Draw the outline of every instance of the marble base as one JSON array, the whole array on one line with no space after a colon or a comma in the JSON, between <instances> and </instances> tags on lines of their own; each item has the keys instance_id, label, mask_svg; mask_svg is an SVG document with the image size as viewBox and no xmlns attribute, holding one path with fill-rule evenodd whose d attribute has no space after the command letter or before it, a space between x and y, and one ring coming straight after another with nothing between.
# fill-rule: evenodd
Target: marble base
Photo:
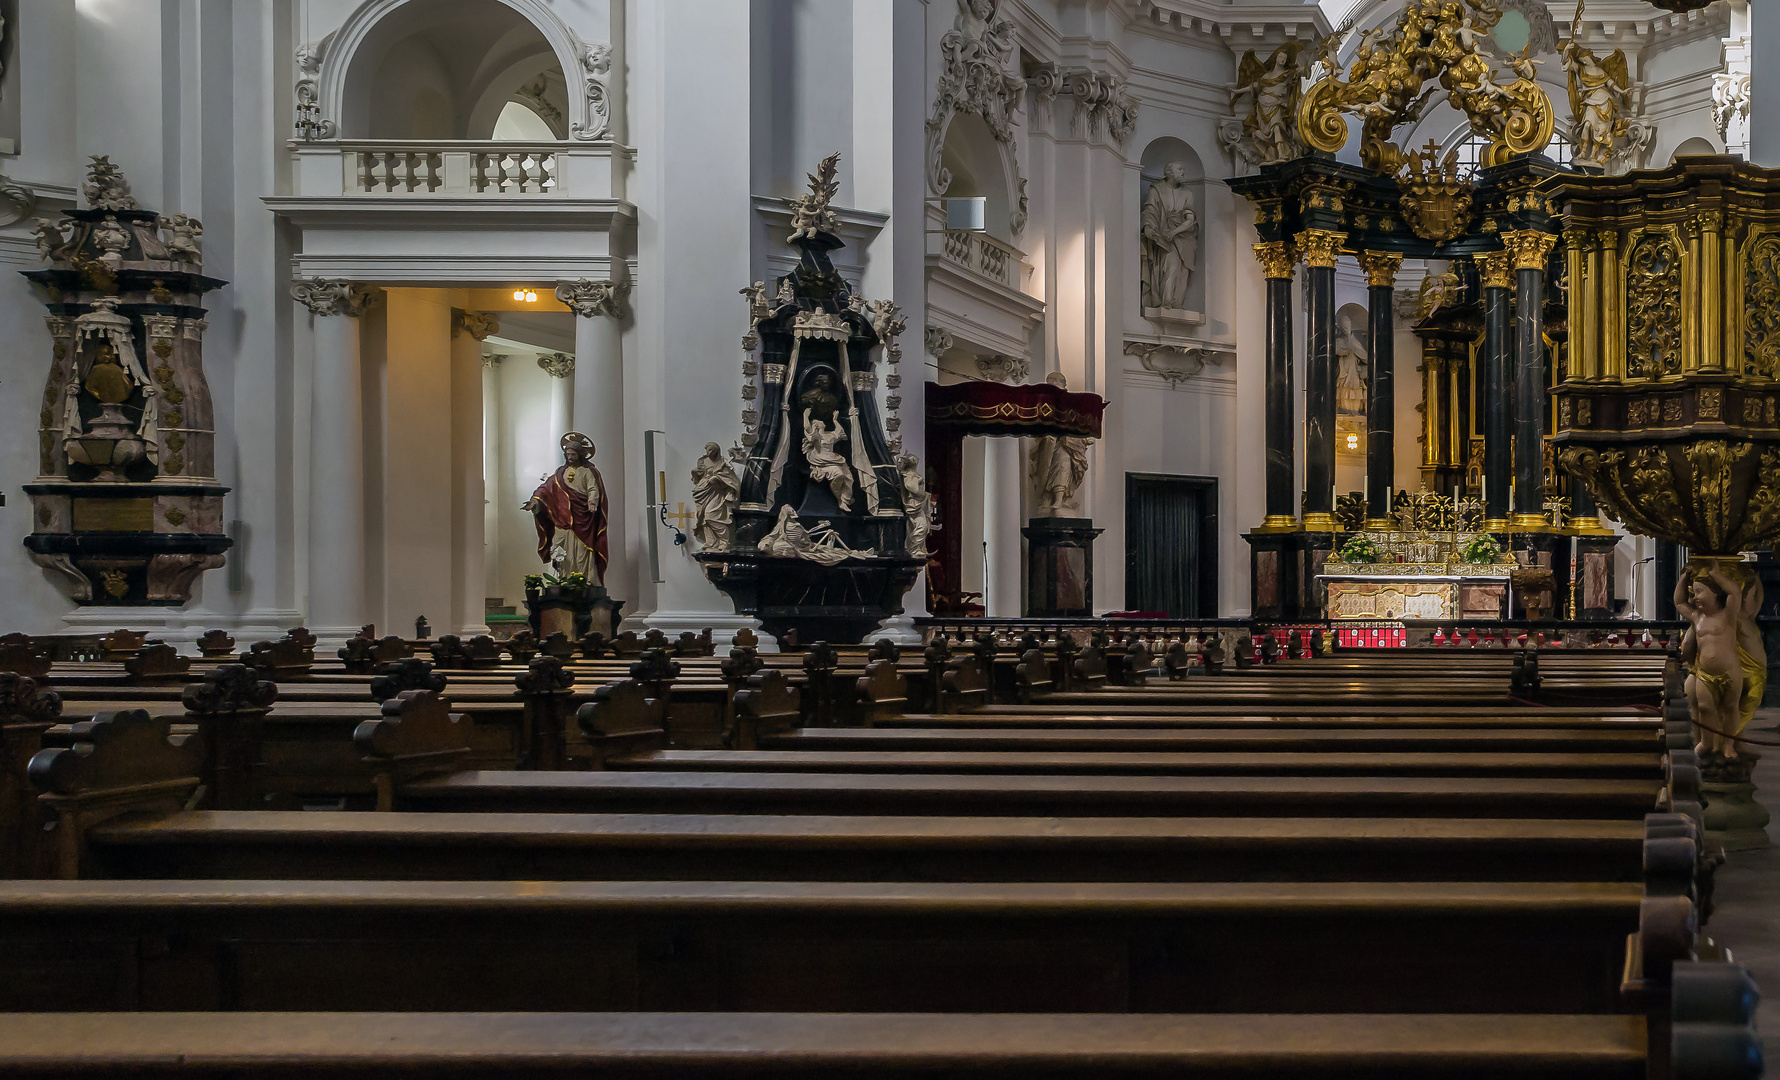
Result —
<instances>
[{"instance_id":1,"label":"marble base","mask_svg":"<svg viewBox=\"0 0 1780 1080\"><path fill-rule=\"evenodd\" d=\"M865 643L873 643L886 638L897 645L918 647L924 645L924 639L920 632L915 628L913 616L904 614L885 619L877 628L867 635Z\"/></svg>"},{"instance_id":2,"label":"marble base","mask_svg":"<svg viewBox=\"0 0 1780 1080\"><path fill-rule=\"evenodd\" d=\"M1142 313L1144 318L1152 321L1176 323L1194 326L1202 325L1207 321L1204 313L1182 309L1168 308L1144 307Z\"/></svg>"},{"instance_id":3,"label":"marble base","mask_svg":"<svg viewBox=\"0 0 1780 1080\"><path fill-rule=\"evenodd\" d=\"M1755 785L1751 783L1725 783L1703 782L1701 788L1707 839L1719 844L1727 851L1742 851L1766 848L1771 843L1765 828L1770 820L1770 812L1755 799Z\"/></svg>"}]
</instances>

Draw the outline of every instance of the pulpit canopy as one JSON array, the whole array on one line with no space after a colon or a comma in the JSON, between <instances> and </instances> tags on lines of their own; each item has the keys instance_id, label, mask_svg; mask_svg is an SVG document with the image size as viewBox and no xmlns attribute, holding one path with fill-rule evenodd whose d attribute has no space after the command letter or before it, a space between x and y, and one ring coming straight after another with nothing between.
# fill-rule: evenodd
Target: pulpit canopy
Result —
<instances>
[{"instance_id":1,"label":"pulpit canopy","mask_svg":"<svg viewBox=\"0 0 1780 1080\"><path fill-rule=\"evenodd\" d=\"M1074 393L1048 383L1017 385L983 381L943 385L931 382L926 383L926 421L929 431L942 428L952 435L1005 436L1077 436L1097 439L1101 437L1106 400L1092 393Z\"/></svg>"}]
</instances>

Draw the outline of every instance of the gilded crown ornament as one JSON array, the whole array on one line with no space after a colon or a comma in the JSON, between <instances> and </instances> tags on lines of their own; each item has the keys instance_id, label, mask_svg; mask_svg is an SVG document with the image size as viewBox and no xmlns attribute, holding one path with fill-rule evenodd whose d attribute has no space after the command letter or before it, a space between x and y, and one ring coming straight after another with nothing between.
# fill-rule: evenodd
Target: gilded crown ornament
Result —
<instances>
[{"instance_id":1,"label":"gilded crown ornament","mask_svg":"<svg viewBox=\"0 0 1780 1080\"><path fill-rule=\"evenodd\" d=\"M1462 235L1470 223L1474 184L1469 173L1461 175L1456 151L1450 152L1441 160L1438 145L1431 139L1422 150L1409 155L1398 176L1400 191L1399 206L1412 231L1421 238L1438 242L1450 241Z\"/></svg>"},{"instance_id":2,"label":"gilded crown ornament","mask_svg":"<svg viewBox=\"0 0 1780 1080\"><path fill-rule=\"evenodd\" d=\"M1556 125L1550 100L1534 79L1533 61L1524 54L1509 62L1515 78L1503 84L1479 48L1502 14L1489 0L1410 0L1391 31L1365 34L1343 79L1333 55L1346 28L1331 35L1318 46L1327 73L1303 94L1298 113L1299 134L1315 150L1334 154L1347 143L1347 115L1362 118L1361 162L1368 168L1395 174L1406 160L1404 152L1390 142L1395 128L1419 120L1437 88L1445 90L1447 103L1467 116L1472 132L1492 140L1483 164L1493 166L1515 155L1544 150Z\"/></svg>"}]
</instances>

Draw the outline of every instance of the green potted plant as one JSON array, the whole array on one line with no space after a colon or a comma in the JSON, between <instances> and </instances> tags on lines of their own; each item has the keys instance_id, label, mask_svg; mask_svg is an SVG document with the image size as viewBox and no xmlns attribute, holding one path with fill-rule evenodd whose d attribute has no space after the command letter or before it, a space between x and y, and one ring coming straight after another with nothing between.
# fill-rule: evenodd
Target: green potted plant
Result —
<instances>
[{"instance_id":1,"label":"green potted plant","mask_svg":"<svg viewBox=\"0 0 1780 1080\"><path fill-rule=\"evenodd\" d=\"M1350 536L1339 548L1339 554L1341 561L1352 564L1366 564L1377 563L1383 560L1384 552L1376 540L1364 534Z\"/></svg>"},{"instance_id":2,"label":"green potted plant","mask_svg":"<svg viewBox=\"0 0 1780 1080\"><path fill-rule=\"evenodd\" d=\"M1479 533L1459 549L1459 554L1462 561L1467 564L1493 564L1500 552L1500 546L1492 535L1487 533Z\"/></svg>"}]
</instances>

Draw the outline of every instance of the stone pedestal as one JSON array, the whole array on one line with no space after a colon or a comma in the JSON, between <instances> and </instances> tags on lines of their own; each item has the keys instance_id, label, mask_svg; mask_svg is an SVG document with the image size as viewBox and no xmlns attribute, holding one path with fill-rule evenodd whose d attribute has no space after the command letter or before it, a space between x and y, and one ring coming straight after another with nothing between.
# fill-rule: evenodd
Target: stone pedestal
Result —
<instances>
[{"instance_id":1,"label":"stone pedestal","mask_svg":"<svg viewBox=\"0 0 1780 1080\"><path fill-rule=\"evenodd\" d=\"M1720 845L1727 851L1754 850L1770 846L1766 828L1770 820L1770 812L1756 800L1751 775L1761 755L1744 746L1736 759L1728 759L1714 753L1701 756L1702 777L1701 790L1707 839Z\"/></svg>"},{"instance_id":2,"label":"stone pedestal","mask_svg":"<svg viewBox=\"0 0 1780 1080\"><path fill-rule=\"evenodd\" d=\"M527 593L525 600L531 628L540 640L560 631L574 641L596 631L609 639L614 636L624 602L612 600L603 587L593 586L580 590L549 587Z\"/></svg>"},{"instance_id":3,"label":"stone pedestal","mask_svg":"<svg viewBox=\"0 0 1780 1080\"><path fill-rule=\"evenodd\" d=\"M1030 617L1085 617L1093 614L1093 541L1103 530L1095 528L1091 518L1032 518L1022 532L1028 542L1028 572L1025 616Z\"/></svg>"},{"instance_id":4,"label":"stone pedestal","mask_svg":"<svg viewBox=\"0 0 1780 1080\"><path fill-rule=\"evenodd\" d=\"M1302 534L1290 531L1261 528L1246 534L1244 538L1250 546L1251 575L1251 610L1255 619L1296 619L1301 612L1302 576L1299 562L1301 549L1299 541Z\"/></svg>"},{"instance_id":5,"label":"stone pedestal","mask_svg":"<svg viewBox=\"0 0 1780 1080\"><path fill-rule=\"evenodd\" d=\"M1577 598L1578 610L1572 617L1587 620L1607 620L1615 618L1615 551L1620 537L1612 536L1581 535L1577 539L1579 563L1572 571L1578 576Z\"/></svg>"}]
</instances>

